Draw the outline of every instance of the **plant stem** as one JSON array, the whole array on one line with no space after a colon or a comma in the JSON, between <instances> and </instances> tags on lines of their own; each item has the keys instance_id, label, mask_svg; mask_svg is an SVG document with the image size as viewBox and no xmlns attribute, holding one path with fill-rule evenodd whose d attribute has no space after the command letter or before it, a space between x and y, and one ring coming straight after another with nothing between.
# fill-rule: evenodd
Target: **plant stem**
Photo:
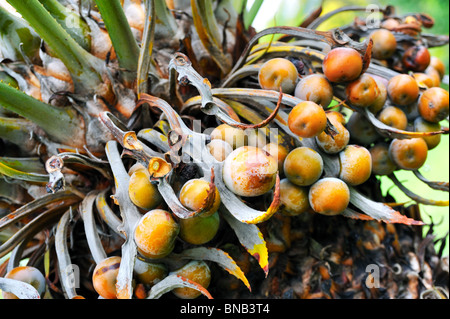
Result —
<instances>
[{"instance_id":1,"label":"plant stem","mask_svg":"<svg viewBox=\"0 0 450 319\"><path fill-rule=\"evenodd\" d=\"M86 22L76 13L70 10L64 6L56 0L39 0L39 1L57 21L69 34L79 45L89 52L91 47L90 38L90 29Z\"/></svg>"},{"instance_id":2,"label":"plant stem","mask_svg":"<svg viewBox=\"0 0 450 319\"><path fill-rule=\"evenodd\" d=\"M139 55L139 47L134 37L120 2L119 0L95 0L111 39L115 51L121 67L134 72L137 70Z\"/></svg>"},{"instance_id":3,"label":"plant stem","mask_svg":"<svg viewBox=\"0 0 450 319\"><path fill-rule=\"evenodd\" d=\"M103 64L96 58L82 48L51 15L38 0L7 0L23 17L49 46L57 57L65 64L71 74L78 91L84 90L88 92L93 92L102 81L101 74L101 67Z\"/></svg>"},{"instance_id":4,"label":"plant stem","mask_svg":"<svg viewBox=\"0 0 450 319\"><path fill-rule=\"evenodd\" d=\"M33 153L33 151L36 147L36 141L30 137L32 137L32 132L35 128L34 124L30 121L25 119L19 118L12 118L0 117L0 137L13 143L17 145L28 152Z\"/></svg>"},{"instance_id":5,"label":"plant stem","mask_svg":"<svg viewBox=\"0 0 450 319\"><path fill-rule=\"evenodd\" d=\"M154 19L155 15L155 0L147 0L146 7L146 21L145 23L140 52L137 70L137 94L139 99L142 92L143 93L148 93L148 75L150 70L151 64L151 58L153 47L156 19Z\"/></svg>"},{"instance_id":6,"label":"plant stem","mask_svg":"<svg viewBox=\"0 0 450 319\"><path fill-rule=\"evenodd\" d=\"M15 16L1 6L0 7L0 51L3 55L4 58L8 58L14 61L23 61L24 59L22 53L24 54L33 61L37 60L39 57L39 49L41 40L33 29L28 26L23 20ZM22 48L20 48L20 43L23 43Z\"/></svg>"},{"instance_id":7,"label":"plant stem","mask_svg":"<svg viewBox=\"0 0 450 319\"><path fill-rule=\"evenodd\" d=\"M192 13L195 27L202 43L213 59L224 74L228 73L231 68L231 62L225 55L221 47L222 41L217 22L214 15L211 1L201 0L191 0Z\"/></svg>"},{"instance_id":8,"label":"plant stem","mask_svg":"<svg viewBox=\"0 0 450 319\"><path fill-rule=\"evenodd\" d=\"M178 26L174 17L170 11L169 10L167 4L165 0L155 0L155 7L156 15L158 22L155 21L155 23L161 23L166 27L168 32L172 35L173 35L177 32Z\"/></svg>"},{"instance_id":9,"label":"plant stem","mask_svg":"<svg viewBox=\"0 0 450 319\"><path fill-rule=\"evenodd\" d=\"M244 23L245 29L248 29L251 25L253 22L255 18L258 13L261 6L263 2L263 0L255 0L251 7L249 11L244 11L243 17L244 19Z\"/></svg>"},{"instance_id":10,"label":"plant stem","mask_svg":"<svg viewBox=\"0 0 450 319\"><path fill-rule=\"evenodd\" d=\"M51 137L53 141L63 143L67 145L71 145L83 143L84 137L84 133L82 120L74 110L70 108L57 108L33 98L29 96L21 91L11 87L6 84L0 82L0 105L5 108L22 116L33 122L40 127Z\"/></svg>"}]
</instances>

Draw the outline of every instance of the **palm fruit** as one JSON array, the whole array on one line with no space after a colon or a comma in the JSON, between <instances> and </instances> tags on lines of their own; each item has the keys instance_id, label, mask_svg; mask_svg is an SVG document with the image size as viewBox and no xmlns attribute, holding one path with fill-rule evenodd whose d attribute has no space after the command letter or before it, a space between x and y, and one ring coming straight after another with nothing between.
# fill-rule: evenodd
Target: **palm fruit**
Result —
<instances>
[{"instance_id":1,"label":"palm fruit","mask_svg":"<svg viewBox=\"0 0 450 319\"><path fill-rule=\"evenodd\" d=\"M315 31L339 12L366 9L345 6L324 14L320 6L298 27L277 26L256 33L251 24L262 2L256 0L249 11L243 1L175 0L1 0L0 9L0 288L4 297L88 299L107 298L158 298L172 290L171 298L373 298L448 298L448 263L444 239L436 232L435 217L424 232L420 205L448 206L448 200L432 199L407 187L399 173L407 173L437 191L448 192L448 181L432 181L423 176L445 164L426 165L424 155L413 164L414 158L448 145L448 139L438 137L447 132L448 92L438 86L446 81L445 61L429 56L430 48L447 45L449 36L435 36L422 31L435 23L426 13L398 16L391 6L382 9L382 18L376 30L363 19L329 31ZM39 270L38 280L10 277L24 263ZM381 189L388 179L413 202L402 203ZM283 34L267 42L259 40L274 34ZM192 184L196 191L187 192L182 186ZM403 112L401 124L395 125L399 113Z\"/></svg>"}]
</instances>

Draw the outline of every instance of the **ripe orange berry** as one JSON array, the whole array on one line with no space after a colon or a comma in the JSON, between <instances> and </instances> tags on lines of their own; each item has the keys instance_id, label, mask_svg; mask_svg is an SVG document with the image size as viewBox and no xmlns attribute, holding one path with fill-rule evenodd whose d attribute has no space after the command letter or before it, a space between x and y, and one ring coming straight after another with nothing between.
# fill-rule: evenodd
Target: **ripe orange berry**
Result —
<instances>
[{"instance_id":1,"label":"ripe orange berry","mask_svg":"<svg viewBox=\"0 0 450 319\"><path fill-rule=\"evenodd\" d=\"M341 113L334 111L325 112L328 119L334 127L338 134L331 136L324 132L320 133L316 138L316 141L319 147L325 152L329 154L335 154L339 152L344 149L347 145L349 141L350 137L350 133L344 126L345 122L345 118Z\"/></svg>"},{"instance_id":2,"label":"ripe orange berry","mask_svg":"<svg viewBox=\"0 0 450 319\"><path fill-rule=\"evenodd\" d=\"M298 72L294 64L288 60L283 58L275 58L270 60L269 60L262 65L258 74L259 83L262 89L279 91L281 87L283 93L287 93L290 94L294 91L298 77Z\"/></svg>"},{"instance_id":3,"label":"ripe orange berry","mask_svg":"<svg viewBox=\"0 0 450 319\"><path fill-rule=\"evenodd\" d=\"M285 159L288 154L288 149L282 145L275 143L270 143L266 145L265 145L262 149L275 158L278 162L278 169L280 173L282 173L284 168L283 169Z\"/></svg>"},{"instance_id":4,"label":"ripe orange berry","mask_svg":"<svg viewBox=\"0 0 450 319\"><path fill-rule=\"evenodd\" d=\"M372 104L369 105L369 109L373 114L377 114L383 107L384 106L387 99L387 90L386 86L381 78L374 76L373 78L375 81L377 85L379 92L379 93L375 99Z\"/></svg>"},{"instance_id":5,"label":"ripe orange berry","mask_svg":"<svg viewBox=\"0 0 450 319\"><path fill-rule=\"evenodd\" d=\"M415 79L408 75L404 74L400 74L393 77L389 80L387 89L388 91L388 95L392 102L397 105L404 106L412 103L416 101L419 95L419 88L417 83Z\"/></svg>"},{"instance_id":6,"label":"ripe orange berry","mask_svg":"<svg viewBox=\"0 0 450 319\"><path fill-rule=\"evenodd\" d=\"M373 40L372 55L375 59L379 59L382 60L390 58L395 52L397 48L397 42L395 37L392 32L386 29L379 29L371 33L370 38Z\"/></svg>"},{"instance_id":7,"label":"ripe orange berry","mask_svg":"<svg viewBox=\"0 0 450 319\"><path fill-rule=\"evenodd\" d=\"M220 139L213 139L209 144L208 142L207 147L212 156L218 161L221 162L225 160L225 159L233 150L232 146L228 143Z\"/></svg>"},{"instance_id":8,"label":"ripe orange berry","mask_svg":"<svg viewBox=\"0 0 450 319\"><path fill-rule=\"evenodd\" d=\"M380 91L375 80L371 76L367 74L362 74L359 78L352 82L347 85L346 90L346 94L347 100L353 105L357 107L363 108L368 107L373 104L376 99L380 93Z\"/></svg>"},{"instance_id":9,"label":"ripe orange berry","mask_svg":"<svg viewBox=\"0 0 450 319\"><path fill-rule=\"evenodd\" d=\"M130 170L131 175L128 189L130 200L137 206L141 208L146 210L150 210L156 207L161 204L162 198L158 190L157 186L150 182L150 175L147 169L145 169L142 165L138 165L141 167L136 167L132 170Z\"/></svg>"},{"instance_id":10,"label":"ripe orange berry","mask_svg":"<svg viewBox=\"0 0 450 319\"><path fill-rule=\"evenodd\" d=\"M429 67L431 67L436 70L439 74L441 80L444 77L445 73L445 64L438 58L434 56L433 55L430 59L430 62Z\"/></svg>"},{"instance_id":11,"label":"ripe orange berry","mask_svg":"<svg viewBox=\"0 0 450 319\"><path fill-rule=\"evenodd\" d=\"M310 187L309 194L309 201L312 208L315 212L325 215L337 215L343 212L348 206L350 199L350 191L345 182L337 178L329 177L319 180Z\"/></svg>"},{"instance_id":12,"label":"ripe orange berry","mask_svg":"<svg viewBox=\"0 0 450 319\"><path fill-rule=\"evenodd\" d=\"M422 167L425 162L427 157L428 149L427 145L424 139L420 138L414 138L410 139L393 139L389 147L389 155L393 161L399 168L407 170L414 170Z\"/></svg>"},{"instance_id":13,"label":"ripe orange berry","mask_svg":"<svg viewBox=\"0 0 450 319\"><path fill-rule=\"evenodd\" d=\"M332 100L334 95L333 92L333 88L324 75L320 74L312 74L305 77L303 77L297 85L295 91L295 96L301 99L306 101L310 101L320 105L323 107L328 107Z\"/></svg>"},{"instance_id":14,"label":"ripe orange berry","mask_svg":"<svg viewBox=\"0 0 450 319\"><path fill-rule=\"evenodd\" d=\"M408 124L408 120L406 115L400 108L392 106L388 106L381 110L381 111L377 116L380 121L385 124L391 127L396 128L400 130L405 130Z\"/></svg>"},{"instance_id":15,"label":"ripe orange berry","mask_svg":"<svg viewBox=\"0 0 450 319\"><path fill-rule=\"evenodd\" d=\"M389 145L384 143L380 143L375 145L369 150L371 154L372 162L372 173L376 175L388 175L395 171L397 168L396 164L393 162L389 156Z\"/></svg>"},{"instance_id":16,"label":"ripe orange berry","mask_svg":"<svg viewBox=\"0 0 450 319\"><path fill-rule=\"evenodd\" d=\"M34 267L30 266L18 266L9 271L4 278L17 280L22 282L27 283L34 287L36 289L40 296L43 296L46 288L46 282L45 278L41 272L41 271ZM17 296L11 293L3 291L2 293L4 299L19 299Z\"/></svg>"},{"instance_id":17,"label":"ripe orange berry","mask_svg":"<svg viewBox=\"0 0 450 319\"><path fill-rule=\"evenodd\" d=\"M342 47L338 47L328 52L323 61L323 72L327 79L332 82L346 82L354 80L360 76L362 71L363 65L362 57L356 50L349 48Z\"/></svg>"},{"instance_id":18,"label":"ripe orange berry","mask_svg":"<svg viewBox=\"0 0 450 319\"><path fill-rule=\"evenodd\" d=\"M439 87L441 84L441 76L438 71L434 68L430 66L424 71L425 73L425 74L429 76L433 82L433 85L430 87Z\"/></svg>"},{"instance_id":19,"label":"ripe orange berry","mask_svg":"<svg viewBox=\"0 0 450 319\"><path fill-rule=\"evenodd\" d=\"M95 291L102 297L106 299L117 299L116 293L117 295L116 287L117 277L121 261L121 256L112 256L114 257L109 257L103 260L99 263L96 266L93 273L92 281Z\"/></svg>"},{"instance_id":20,"label":"ripe orange berry","mask_svg":"<svg viewBox=\"0 0 450 319\"><path fill-rule=\"evenodd\" d=\"M226 124L221 124L212 131L210 135L212 140L219 139L224 141L231 145L235 149L246 145L248 139L246 135L244 130L230 126Z\"/></svg>"},{"instance_id":21,"label":"ripe orange berry","mask_svg":"<svg viewBox=\"0 0 450 319\"><path fill-rule=\"evenodd\" d=\"M433 123L437 123L444 119L448 117L449 113L449 95L448 91L438 87L433 87L423 92L419 100L418 108L420 116L428 121Z\"/></svg>"},{"instance_id":22,"label":"ripe orange berry","mask_svg":"<svg viewBox=\"0 0 450 319\"><path fill-rule=\"evenodd\" d=\"M192 261L187 264L181 268L171 273L172 274L176 274L184 277L198 284L207 289L210 283L211 279L211 272L209 266L203 261ZM172 290L173 294L179 298L184 299L194 299L200 296L201 292L191 288L177 288Z\"/></svg>"},{"instance_id":23,"label":"ripe orange berry","mask_svg":"<svg viewBox=\"0 0 450 319\"><path fill-rule=\"evenodd\" d=\"M141 258L136 258L134 268L134 272L139 282L149 287L150 287L157 283L163 279L168 275L168 270L167 266L161 263L150 263L140 259Z\"/></svg>"},{"instance_id":24,"label":"ripe orange berry","mask_svg":"<svg viewBox=\"0 0 450 319\"><path fill-rule=\"evenodd\" d=\"M428 88L434 87L435 81L431 76L425 73L417 72L413 74L413 75L416 81L420 87L426 86Z\"/></svg>"},{"instance_id":25,"label":"ripe orange berry","mask_svg":"<svg viewBox=\"0 0 450 319\"><path fill-rule=\"evenodd\" d=\"M293 108L289 114L288 119L288 125L290 130L295 134L301 137L307 138L316 136L325 130L327 123L327 119L326 114L322 107L313 102L305 101L300 103Z\"/></svg>"},{"instance_id":26,"label":"ripe orange berry","mask_svg":"<svg viewBox=\"0 0 450 319\"><path fill-rule=\"evenodd\" d=\"M424 72L427 75L432 79L433 83L432 87L440 87L441 82L441 78L439 72L435 69L434 68L429 66Z\"/></svg>"},{"instance_id":27,"label":"ripe orange berry","mask_svg":"<svg viewBox=\"0 0 450 319\"><path fill-rule=\"evenodd\" d=\"M310 208L308 196L309 189L306 187L301 187L296 185L292 183L286 178L280 181L280 200L282 205L282 214L289 216L296 216L307 211Z\"/></svg>"},{"instance_id":28,"label":"ripe orange berry","mask_svg":"<svg viewBox=\"0 0 450 319\"><path fill-rule=\"evenodd\" d=\"M370 153L366 148L358 145L348 145L344 150L339 153L340 165L340 169L339 178L348 184L354 186L364 183L370 176L372 172L372 161Z\"/></svg>"},{"instance_id":29,"label":"ripe orange berry","mask_svg":"<svg viewBox=\"0 0 450 319\"><path fill-rule=\"evenodd\" d=\"M422 72L429 66L431 58L430 54L427 48L423 46L412 46L406 50L402 58L402 62L406 69L418 72Z\"/></svg>"},{"instance_id":30,"label":"ripe orange berry","mask_svg":"<svg viewBox=\"0 0 450 319\"><path fill-rule=\"evenodd\" d=\"M208 197L208 193L210 189L210 183L205 180L201 179L193 179L186 182L183 186L181 190L179 195L180 201L185 207L191 210L196 211L202 208L204 204ZM211 207L211 208L201 214L201 216L206 217L211 215L215 213L218 209L220 205L221 201L219 192L216 187L215 192L214 202Z\"/></svg>"},{"instance_id":31,"label":"ripe orange berry","mask_svg":"<svg viewBox=\"0 0 450 319\"><path fill-rule=\"evenodd\" d=\"M223 180L228 189L240 196L251 197L263 195L273 188L275 184L278 168L278 161L268 153L259 148L248 146L244 146L233 151L226 159L223 166Z\"/></svg>"},{"instance_id":32,"label":"ripe orange berry","mask_svg":"<svg viewBox=\"0 0 450 319\"><path fill-rule=\"evenodd\" d=\"M323 160L319 153L310 148L306 147L299 147L290 152L286 158L284 164L284 172L289 181L294 184L300 186L307 186L312 184L319 179L323 172Z\"/></svg>"},{"instance_id":33,"label":"ripe orange berry","mask_svg":"<svg viewBox=\"0 0 450 319\"><path fill-rule=\"evenodd\" d=\"M267 143L265 134L264 134L262 129L246 129L245 132L247 140L246 144L244 145L248 146L252 146L254 147L263 148Z\"/></svg>"},{"instance_id":34,"label":"ripe orange berry","mask_svg":"<svg viewBox=\"0 0 450 319\"><path fill-rule=\"evenodd\" d=\"M381 22L381 27L388 30L392 30L399 26L400 24L400 22L393 18L389 18Z\"/></svg>"},{"instance_id":35,"label":"ripe orange berry","mask_svg":"<svg viewBox=\"0 0 450 319\"><path fill-rule=\"evenodd\" d=\"M139 251L144 257L151 258L162 258L169 254L173 249L175 244L175 240L179 232L180 228L168 211L157 209L148 212L141 218L135 230L134 238Z\"/></svg>"}]
</instances>

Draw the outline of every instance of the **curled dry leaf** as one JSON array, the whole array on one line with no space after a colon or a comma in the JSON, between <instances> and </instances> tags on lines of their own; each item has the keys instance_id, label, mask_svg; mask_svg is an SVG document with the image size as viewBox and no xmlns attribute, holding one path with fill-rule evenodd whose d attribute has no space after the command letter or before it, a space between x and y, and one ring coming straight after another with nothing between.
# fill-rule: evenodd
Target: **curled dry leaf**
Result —
<instances>
[{"instance_id":1,"label":"curled dry leaf","mask_svg":"<svg viewBox=\"0 0 450 319\"><path fill-rule=\"evenodd\" d=\"M267 277L269 270L268 252L267 248L266 243L262 234L257 226L252 224L243 223L238 220L231 215L226 208L222 208L221 211L223 217L234 231L239 241L242 245L258 262Z\"/></svg>"},{"instance_id":2,"label":"curled dry leaf","mask_svg":"<svg viewBox=\"0 0 450 319\"><path fill-rule=\"evenodd\" d=\"M211 90L211 85L208 79L201 77L193 67L187 56L181 53L176 53L174 57L169 64L169 68L177 71L179 75L178 80L184 79L189 81L189 83L195 86L199 92L201 97L201 109L205 114L217 116L219 120L231 126L243 129L252 128L259 128L267 125L276 115L278 108L264 121L262 123L249 125L241 123L230 117L230 115L223 111L223 106L222 108L217 105L213 97Z\"/></svg>"},{"instance_id":3,"label":"curled dry leaf","mask_svg":"<svg viewBox=\"0 0 450 319\"><path fill-rule=\"evenodd\" d=\"M37 290L31 285L27 283L20 281L12 279L4 278L0 277L0 289L6 292L11 293L15 295L20 299L40 299L40 296Z\"/></svg>"},{"instance_id":4,"label":"curled dry leaf","mask_svg":"<svg viewBox=\"0 0 450 319\"><path fill-rule=\"evenodd\" d=\"M417 178L429 186L430 188L443 191L449 192L449 182L442 182L434 181L430 181L421 174L418 170L414 170L413 172Z\"/></svg>"},{"instance_id":5,"label":"curled dry leaf","mask_svg":"<svg viewBox=\"0 0 450 319\"><path fill-rule=\"evenodd\" d=\"M71 210L67 210L64 214L59 221L56 228L55 239L55 248L58 260L58 264L59 274L61 278L61 283L63 291L65 292L70 299L77 295L74 285L72 283L72 278L70 278L69 267L72 263L70 258L68 245L67 243L67 239L71 214Z\"/></svg>"},{"instance_id":6,"label":"curled dry leaf","mask_svg":"<svg viewBox=\"0 0 450 319\"><path fill-rule=\"evenodd\" d=\"M128 186L130 177L124 167L117 146L117 142L113 141L109 141L106 146L106 152L116 183L116 191L114 195L115 202L119 205L122 221L122 223L119 230L125 235L125 241L122 246L122 256L116 283L117 297L120 299L130 299L133 293L133 289L132 285L134 265L137 252L137 248L133 236L137 224L141 215L130 199L128 193Z\"/></svg>"},{"instance_id":7,"label":"curled dry leaf","mask_svg":"<svg viewBox=\"0 0 450 319\"><path fill-rule=\"evenodd\" d=\"M173 274L175 275L170 275L166 277L162 280L153 286L152 287L147 298L150 299L159 299L161 296L170 291L177 288L191 288L196 290L200 292L204 295L209 299L213 299L209 292L203 287L199 284L192 281L182 276Z\"/></svg>"},{"instance_id":8,"label":"curled dry leaf","mask_svg":"<svg viewBox=\"0 0 450 319\"><path fill-rule=\"evenodd\" d=\"M107 257L101 242L96 226L94 216L93 207L99 191L92 191L85 197L80 205L80 210L83 221L86 234L86 238L88 243L89 248L94 259L97 264L99 263Z\"/></svg>"},{"instance_id":9,"label":"curled dry leaf","mask_svg":"<svg viewBox=\"0 0 450 319\"><path fill-rule=\"evenodd\" d=\"M236 277L242 281L249 290L251 290L250 285L245 275L233 259L229 255L229 254L220 249L216 248L209 247L198 247L194 248L188 249L178 254L171 254L177 258L187 259L204 260L211 261L216 263L228 272Z\"/></svg>"},{"instance_id":10,"label":"curled dry leaf","mask_svg":"<svg viewBox=\"0 0 450 319\"><path fill-rule=\"evenodd\" d=\"M449 206L449 200L434 200L425 198L419 195L418 195L403 185L398 179L395 175L394 173L393 173L388 176L399 189L406 195L418 203L426 205L439 206Z\"/></svg>"},{"instance_id":11,"label":"curled dry leaf","mask_svg":"<svg viewBox=\"0 0 450 319\"><path fill-rule=\"evenodd\" d=\"M441 134L448 134L448 131L443 130L439 131L431 132L416 132L401 130L387 125L382 122L375 117L375 115L366 108L361 111L364 115L382 136L388 137L392 139L396 138L399 139L406 139L411 138L431 136Z\"/></svg>"},{"instance_id":12,"label":"curled dry leaf","mask_svg":"<svg viewBox=\"0 0 450 319\"><path fill-rule=\"evenodd\" d=\"M387 205L382 203L376 202L362 195L359 191L352 187L350 187L350 202L366 214L376 220L381 221L388 223L400 223L408 225L424 225L423 221L417 221L411 218L406 217Z\"/></svg>"}]
</instances>

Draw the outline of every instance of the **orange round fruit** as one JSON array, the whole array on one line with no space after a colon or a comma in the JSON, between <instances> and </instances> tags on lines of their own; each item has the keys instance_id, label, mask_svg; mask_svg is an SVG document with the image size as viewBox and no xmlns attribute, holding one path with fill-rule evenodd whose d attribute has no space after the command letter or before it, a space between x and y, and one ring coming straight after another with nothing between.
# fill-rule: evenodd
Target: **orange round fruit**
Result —
<instances>
[{"instance_id":1,"label":"orange round fruit","mask_svg":"<svg viewBox=\"0 0 450 319\"><path fill-rule=\"evenodd\" d=\"M416 101L419 95L419 89L418 85L416 81L413 77L406 74L401 74L393 77L389 80L387 89L389 97L393 103L397 105L404 106L408 105Z\"/></svg>"},{"instance_id":2,"label":"orange round fruit","mask_svg":"<svg viewBox=\"0 0 450 319\"><path fill-rule=\"evenodd\" d=\"M42 297L45 291L46 287L46 282L45 278L40 270L34 267L30 266L18 266L9 271L4 278L17 280L25 283L29 284L35 288L41 297ZM4 299L20 299L12 293L7 292L3 291L2 293Z\"/></svg>"},{"instance_id":3,"label":"orange round fruit","mask_svg":"<svg viewBox=\"0 0 450 319\"><path fill-rule=\"evenodd\" d=\"M372 172L372 161L370 152L366 148L362 146L356 145L348 145L344 150L339 153L340 169L339 178L348 184L354 186L364 183L370 176Z\"/></svg>"},{"instance_id":4,"label":"orange round fruit","mask_svg":"<svg viewBox=\"0 0 450 319\"><path fill-rule=\"evenodd\" d=\"M418 108L420 116L428 121L433 123L437 123L444 119L448 117L449 113L449 95L448 91L438 87L428 88L425 92L423 92L419 100Z\"/></svg>"},{"instance_id":5,"label":"orange round fruit","mask_svg":"<svg viewBox=\"0 0 450 319\"><path fill-rule=\"evenodd\" d=\"M269 60L262 65L259 71L258 76L259 83L262 89L279 91L281 86L282 92L290 94L294 91L298 77L298 72L294 64L288 60L283 58L275 58L270 60Z\"/></svg>"},{"instance_id":6,"label":"orange round fruit","mask_svg":"<svg viewBox=\"0 0 450 319\"><path fill-rule=\"evenodd\" d=\"M208 193L210 189L210 184L208 181L201 179L191 179L184 184L180 192L179 197L181 203L187 208L191 210L196 211L202 208L204 204L208 197ZM211 215L215 213L218 209L220 205L221 201L219 192L216 187L214 201L210 208L206 211L201 214L201 216L206 217Z\"/></svg>"},{"instance_id":7,"label":"orange round fruit","mask_svg":"<svg viewBox=\"0 0 450 319\"><path fill-rule=\"evenodd\" d=\"M323 107L328 107L332 100L334 95L333 88L324 75L320 74L312 74L302 78L297 85L295 91L294 95L299 98L306 101L310 101L322 106Z\"/></svg>"},{"instance_id":8,"label":"orange round fruit","mask_svg":"<svg viewBox=\"0 0 450 319\"><path fill-rule=\"evenodd\" d=\"M181 268L171 273L172 274L176 274L183 277L188 279L200 285L207 290L211 281L211 272L209 266L203 261L197 261L195 260L190 262ZM194 299L200 296L201 292L191 288L176 288L172 290L172 293L179 298L184 299Z\"/></svg>"},{"instance_id":9,"label":"orange round fruit","mask_svg":"<svg viewBox=\"0 0 450 319\"><path fill-rule=\"evenodd\" d=\"M389 148L389 155L395 164L400 168L406 170L415 170L423 166L427 158L428 148L426 143L423 138L413 138L409 139L395 139L391 141Z\"/></svg>"},{"instance_id":10,"label":"orange round fruit","mask_svg":"<svg viewBox=\"0 0 450 319\"><path fill-rule=\"evenodd\" d=\"M293 108L289 114L288 119L288 125L290 130L295 134L301 137L305 138L314 137L318 135L325 130L327 123L327 119L326 114L322 107L317 104L309 101L305 101L300 103Z\"/></svg>"},{"instance_id":11,"label":"orange round fruit","mask_svg":"<svg viewBox=\"0 0 450 319\"><path fill-rule=\"evenodd\" d=\"M225 159L223 167L223 180L228 189L240 196L251 197L263 195L273 188L275 184L278 168L278 161L268 153L259 148L249 146L245 146L235 150Z\"/></svg>"},{"instance_id":12,"label":"orange round fruit","mask_svg":"<svg viewBox=\"0 0 450 319\"><path fill-rule=\"evenodd\" d=\"M105 259L98 263L95 268L93 274L92 281L95 291L102 297L106 299L117 299L116 293L117 295L116 287L117 277L121 261L121 256L113 256Z\"/></svg>"},{"instance_id":13,"label":"orange round fruit","mask_svg":"<svg viewBox=\"0 0 450 319\"><path fill-rule=\"evenodd\" d=\"M173 249L175 244L175 240L178 235L180 228L169 212L160 209L156 209L146 213L144 216L142 216L136 227L134 237L138 250L144 257L151 258L161 258L167 256Z\"/></svg>"},{"instance_id":14,"label":"orange round fruit","mask_svg":"<svg viewBox=\"0 0 450 319\"><path fill-rule=\"evenodd\" d=\"M329 81L334 82L344 82L353 81L361 75L363 67L363 61L361 55L355 50L350 48L342 47L338 47L328 52L323 61L322 69L324 74Z\"/></svg>"},{"instance_id":15,"label":"orange round fruit","mask_svg":"<svg viewBox=\"0 0 450 319\"><path fill-rule=\"evenodd\" d=\"M305 212L310 208L308 196L309 188L305 187L298 186L292 183L286 178L280 181L280 199L282 206L282 214L289 216L296 216Z\"/></svg>"},{"instance_id":16,"label":"orange round fruit","mask_svg":"<svg viewBox=\"0 0 450 319\"><path fill-rule=\"evenodd\" d=\"M300 186L307 186L312 184L319 179L323 172L323 160L319 153L312 149L307 147L299 147L290 152L286 158L284 164L284 172L289 181L294 184Z\"/></svg>"},{"instance_id":17,"label":"orange round fruit","mask_svg":"<svg viewBox=\"0 0 450 319\"><path fill-rule=\"evenodd\" d=\"M337 178L327 177L317 181L317 182L312 185L309 191L309 201L312 208L315 212L328 216L341 214L348 206L350 199L350 191L345 182Z\"/></svg>"},{"instance_id":18,"label":"orange round fruit","mask_svg":"<svg viewBox=\"0 0 450 319\"><path fill-rule=\"evenodd\" d=\"M320 149L329 154L335 154L339 152L345 148L349 142L350 137L350 133L345 127L345 120L344 116L340 113L336 111L330 111L326 113L328 119L333 126L337 133L337 134L332 136L324 132L320 133L315 139Z\"/></svg>"}]
</instances>

